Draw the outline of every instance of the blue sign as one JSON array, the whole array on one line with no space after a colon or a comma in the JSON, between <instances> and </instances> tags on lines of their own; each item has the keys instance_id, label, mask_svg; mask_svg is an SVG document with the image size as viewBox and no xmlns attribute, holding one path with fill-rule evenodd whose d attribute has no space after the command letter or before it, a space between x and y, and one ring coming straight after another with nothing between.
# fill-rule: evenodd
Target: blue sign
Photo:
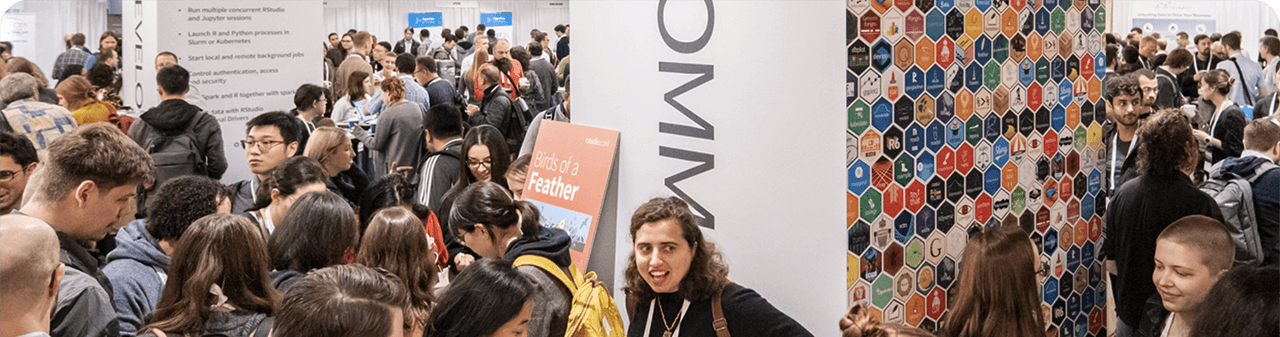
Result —
<instances>
[{"instance_id":1,"label":"blue sign","mask_svg":"<svg viewBox=\"0 0 1280 337\"><path fill-rule=\"evenodd\" d=\"M991 59L993 46L992 45L992 41L984 35L978 38L974 43L975 62L982 64L986 64Z\"/></svg>"},{"instance_id":2,"label":"blue sign","mask_svg":"<svg viewBox=\"0 0 1280 337\"><path fill-rule=\"evenodd\" d=\"M1034 70L1035 66L1030 59L1023 59L1019 66L1019 80L1023 86L1029 86L1032 81L1034 81L1035 74Z\"/></svg>"},{"instance_id":3,"label":"blue sign","mask_svg":"<svg viewBox=\"0 0 1280 337\"><path fill-rule=\"evenodd\" d=\"M499 12L497 13L480 13L480 23L485 25L487 27L508 27L512 26L513 19L511 12Z\"/></svg>"},{"instance_id":4,"label":"blue sign","mask_svg":"<svg viewBox=\"0 0 1280 337\"><path fill-rule=\"evenodd\" d=\"M875 129L883 131L893 122L893 104L883 98L881 98L872 106L872 124Z\"/></svg>"},{"instance_id":5,"label":"blue sign","mask_svg":"<svg viewBox=\"0 0 1280 337\"><path fill-rule=\"evenodd\" d=\"M976 91L980 89L983 83L983 73L982 64L975 62L970 64L965 71L965 86L971 91Z\"/></svg>"},{"instance_id":6,"label":"blue sign","mask_svg":"<svg viewBox=\"0 0 1280 337\"><path fill-rule=\"evenodd\" d=\"M935 65L926 72L926 76L925 90L931 95L938 96L945 88L945 72L938 66Z\"/></svg>"},{"instance_id":7,"label":"blue sign","mask_svg":"<svg viewBox=\"0 0 1280 337\"><path fill-rule=\"evenodd\" d=\"M883 38L872 46L871 57L871 66L881 73L889 66L892 64L892 48Z\"/></svg>"},{"instance_id":8,"label":"blue sign","mask_svg":"<svg viewBox=\"0 0 1280 337\"><path fill-rule=\"evenodd\" d=\"M988 167L984 175L984 191L989 194L994 194L998 192L1001 187L1001 183L1002 177L1000 168L994 165Z\"/></svg>"},{"instance_id":9,"label":"blue sign","mask_svg":"<svg viewBox=\"0 0 1280 337\"><path fill-rule=\"evenodd\" d=\"M993 164L996 166L1001 167L1005 166L1009 159L1010 151L1010 143L1003 137L998 139L992 144L993 152Z\"/></svg>"},{"instance_id":10,"label":"blue sign","mask_svg":"<svg viewBox=\"0 0 1280 337\"><path fill-rule=\"evenodd\" d=\"M920 154L919 158L917 158L916 169L916 175L921 181L926 180L935 174L935 158L933 154L927 151ZM939 147L942 143L938 143Z\"/></svg>"},{"instance_id":11,"label":"blue sign","mask_svg":"<svg viewBox=\"0 0 1280 337\"><path fill-rule=\"evenodd\" d=\"M862 194L870 185L870 167L861 160L855 160L853 166L848 169L848 190L853 193L858 194Z\"/></svg>"},{"instance_id":12,"label":"blue sign","mask_svg":"<svg viewBox=\"0 0 1280 337\"><path fill-rule=\"evenodd\" d=\"M408 26L414 28L424 28L443 27L443 18L441 12L431 12L427 13L408 13Z\"/></svg>"},{"instance_id":13,"label":"blue sign","mask_svg":"<svg viewBox=\"0 0 1280 337\"><path fill-rule=\"evenodd\" d=\"M945 15L939 10L935 9L928 13L925 18L925 31L930 40L934 40L935 41L945 34Z\"/></svg>"}]
</instances>

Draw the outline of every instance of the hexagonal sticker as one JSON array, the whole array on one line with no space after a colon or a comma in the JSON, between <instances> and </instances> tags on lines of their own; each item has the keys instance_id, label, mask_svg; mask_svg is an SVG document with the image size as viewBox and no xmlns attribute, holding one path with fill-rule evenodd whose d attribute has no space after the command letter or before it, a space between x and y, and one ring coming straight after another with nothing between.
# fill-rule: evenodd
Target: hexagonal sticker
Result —
<instances>
[{"instance_id":1,"label":"hexagonal sticker","mask_svg":"<svg viewBox=\"0 0 1280 337\"><path fill-rule=\"evenodd\" d=\"M945 193L946 183L944 179L940 177L932 177L926 185L926 203L933 207L939 207L945 199ZM941 221L941 208L939 208L938 214L939 221Z\"/></svg>"},{"instance_id":2,"label":"hexagonal sticker","mask_svg":"<svg viewBox=\"0 0 1280 337\"><path fill-rule=\"evenodd\" d=\"M936 226L936 217L932 208L928 207L921 207L915 216L915 235L919 237L927 237L932 234Z\"/></svg>"},{"instance_id":3,"label":"hexagonal sticker","mask_svg":"<svg viewBox=\"0 0 1280 337\"><path fill-rule=\"evenodd\" d=\"M883 315L882 321L892 324L905 324L905 307L902 301L895 299L890 302L890 304L885 307Z\"/></svg>"},{"instance_id":4,"label":"hexagonal sticker","mask_svg":"<svg viewBox=\"0 0 1280 337\"><path fill-rule=\"evenodd\" d=\"M852 166L848 170L848 190L856 194L860 194L870 186L870 169L868 165L862 161L855 161Z\"/></svg>"},{"instance_id":5,"label":"hexagonal sticker","mask_svg":"<svg viewBox=\"0 0 1280 337\"><path fill-rule=\"evenodd\" d=\"M1000 21L1001 33L1007 37L1012 36L1017 33L1019 26L1018 15L1018 11L1004 11Z\"/></svg>"},{"instance_id":6,"label":"hexagonal sticker","mask_svg":"<svg viewBox=\"0 0 1280 337\"><path fill-rule=\"evenodd\" d=\"M965 193L968 198L975 198L981 195L984 187L983 172L982 170L973 170L968 173L965 178Z\"/></svg>"},{"instance_id":7,"label":"hexagonal sticker","mask_svg":"<svg viewBox=\"0 0 1280 337\"><path fill-rule=\"evenodd\" d=\"M928 95L937 96L943 93L946 88L945 71L941 68L937 66L932 66L925 74L925 90Z\"/></svg>"},{"instance_id":8,"label":"hexagonal sticker","mask_svg":"<svg viewBox=\"0 0 1280 337\"><path fill-rule=\"evenodd\" d=\"M901 270L904 265L904 255L903 247L898 242L891 242L885 250L883 259L884 267L884 271L886 274L895 275Z\"/></svg>"},{"instance_id":9,"label":"hexagonal sticker","mask_svg":"<svg viewBox=\"0 0 1280 337\"><path fill-rule=\"evenodd\" d=\"M975 214L975 220L981 223L985 223L990 220L993 212L992 205L993 207L993 201L991 197L984 193L974 200Z\"/></svg>"},{"instance_id":10,"label":"hexagonal sticker","mask_svg":"<svg viewBox=\"0 0 1280 337\"><path fill-rule=\"evenodd\" d=\"M997 114L990 114L983 119L983 138L989 143L997 140L1001 138L1002 120Z\"/></svg>"},{"instance_id":11,"label":"hexagonal sticker","mask_svg":"<svg viewBox=\"0 0 1280 337\"><path fill-rule=\"evenodd\" d=\"M973 43L974 49L974 61L978 63L985 64L990 60L992 56L993 46L992 41L984 35L975 38Z\"/></svg>"},{"instance_id":12,"label":"hexagonal sticker","mask_svg":"<svg viewBox=\"0 0 1280 337\"><path fill-rule=\"evenodd\" d=\"M879 40L871 48L871 65L877 72L882 72L894 63L894 59L892 56L893 51L893 47L883 40ZM869 12L867 15L875 16Z\"/></svg>"},{"instance_id":13,"label":"hexagonal sticker","mask_svg":"<svg viewBox=\"0 0 1280 337\"><path fill-rule=\"evenodd\" d=\"M947 255L952 259L957 259L961 258L965 246L968 240L968 233L963 230L954 230L947 233L946 242ZM944 258L943 262L938 265L940 270L946 263L947 258ZM944 278L939 278L939 283L941 284Z\"/></svg>"},{"instance_id":14,"label":"hexagonal sticker","mask_svg":"<svg viewBox=\"0 0 1280 337\"><path fill-rule=\"evenodd\" d=\"M999 192L1002 186L1002 176L1001 166L988 166L985 171L984 176L984 191L988 194L993 194Z\"/></svg>"},{"instance_id":15,"label":"hexagonal sticker","mask_svg":"<svg viewBox=\"0 0 1280 337\"><path fill-rule=\"evenodd\" d=\"M1002 63L1008 61L1009 55L1009 40L1003 35L998 35L992 39L992 60Z\"/></svg>"},{"instance_id":16,"label":"hexagonal sticker","mask_svg":"<svg viewBox=\"0 0 1280 337\"><path fill-rule=\"evenodd\" d=\"M1001 13L995 10L988 10L983 15L983 32L986 36L991 37L1001 34L1002 24L1001 26L1002 18Z\"/></svg>"},{"instance_id":17,"label":"hexagonal sticker","mask_svg":"<svg viewBox=\"0 0 1280 337\"><path fill-rule=\"evenodd\" d=\"M904 154L899 156L894 165L894 180L901 186L905 186L911 182L914 178L915 170L915 165L914 158L909 154Z\"/></svg>"},{"instance_id":18,"label":"hexagonal sticker","mask_svg":"<svg viewBox=\"0 0 1280 337\"><path fill-rule=\"evenodd\" d=\"M870 190L866 190L859 200L862 219L869 222L874 221L876 217L881 215L882 206L881 201L881 194L876 190L872 189Z\"/></svg>"},{"instance_id":19,"label":"hexagonal sticker","mask_svg":"<svg viewBox=\"0 0 1280 337\"><path fill-rule=\"evenodd\" d=\"M982 34L983 26L983 13L977 10L971 9L965 15L965 34L971 38L976 38Z\"/></svg>"},{"instance_id":20,"label":"hexagonal sticker","mask_svg":"<svg viewBox=\"0 0 1280 337\"><path fill-rule=\"evenodd\" d=\"M1046 58L1054 56L1059 54L1059 40L1057 34L1053 33L1048 33L1043 36L1042 45L1043 53Z\"/></svg>"},{"instance_id":21,"label":"hexagonal sticker","mask_svg":"<svg viewBox=\"0 0 1280 337\"><path fill-rule=\"evenodd\" d=\"M914 326L919 325L925 316L926 310L925 298L919 294L914 294L905 302L905 323ZM927 275L931 280L933 276L931 268ZM922 271L920 274L921 277L926 276ZM924 283L924 280L919 280L919 283ZM933 283L930 279L929 283Z\"/></svg>"},{"instance_id":22,"label":"hexagonal sticker","mask_svg":"<svg viewBox=\"0 0 1280 337\"><path fill-rule=\"evenodd\" d=\"M875 12L868 11L861 16L859 22L859 35L866 41L874 41L880 38L881 30L881 17Z\"/></svg>"},{"instance_id":23,"label":"hexagonal sticker","mask_svg":"<svg viewBox=\"0 0 1280 337\"><path fill-rule=\"evenodd\" d=\"M939 319L946 308L946 297L947 299L946 291L941 287L935 287L926 298L926 317L933 319Z\"/></svg>"},{"instance_id":24,"label":"hexagonal sticker","mask_svg":"<svg viewBox=\"0 0 1280 337\"><path fill-rule=\"evenodd\" d=\"M940 67L945 68L949 67L955 59L954 49L955 51L955 45L950 38L944 37L940 37L932 48L934 52L933 59ZM917 53L919 53L919 49L918 47Z\"/></svg>"},{"instance_id":25,"label":"hexagonal sticker","mask_svg":"<svg viewBox=\"0 0 1280 337\"><path fill-rule=\"evenodd\" d=\"M1035 12L1035 29L1036 33L1043 35L1047 34L1049 32L1051 23L1050 16L1050 11L1042 8Z\"/></svg>"},{"instance_id":26,"label":"hexagonal sticker","mask_svg":"<svg viewBox=\"0 0 1280 337\"><path fill-rule=\"evenodd\" d=\"M878 249L880 250L887 249L889 244L893 242L893 226L892 221L887 216L881 215L873 221L871 223L872 244L874 249Z\"/></svg>"},{"instance_id":27,"label":"hexagonal sticker","mask_svg":"<svg viewBox=\"0 0 1280 337\"><path fill-rule=\"evenodd\" d=\"M859 151L860 143L856 134L855 134L850 130L846 130L846 159L847 157L846 168L847 168L853 164L853 162L858 160L859 156Z\"/></svg>"},{"instance_id":28,"label":"hexagonal sticker","mask_svg":"<svg viewBox=\"0 0 1280 337\"><path fill-rule=\"evenodd\" d=\"M902 71L892 67L886 70L885 73L881 75L882 93L885 99L892 101L897 100L902 97L905 78Z\"/></svg>"},{"instance_id":29,"label":"hexagonal sticker","mask_svg":"<svg viewBox=\"0 0 1280 337\"><path fill-rule=\"evenodd\" d=\"M884 190L893 180L893 173L892 162L886 157L882 157L872 164L871 175L871 184L878 190Z\"/></svg>"},{"instance_id":30,"label":"hexagonal sticker","mask_svg":"<svg viewBox=\"0 0 1280 337\"><path fill-rule=\"evenodd\" d=\"M1051 81L1056 82L1062 82L1065 77L1065 62L1062 58L1054 56L1051 62L1050 67ZM1066 88L1071 88L1066 82L1059 84L1059 89ZM1068 91L1067 89L1062 91Z\"/></svg>"},{"instance_id":31,"label":"hexagonal sticker","mask_svg":"<svg viewBox=\"0 0 1280 337\"><path fill-rule=\"evenodd\" d=\"M904 96L894 103L893 114L893 122L897 128L904 128L912 125L916 115L915 103L910 97Z\"/></svg>"},{"instance_id":32,"label":"hexagonal sticker","mask_svg":"<svg viewBox=\"0 0 1280 337\"><path fill-rule=\"evenodd\" d=\"M911 10L905 15L905 36L912 41L919 40L924 33L925 27L925 18L919 11Z\"/></svg>"},{"instance_id":33,"label":"hexagonal sticker","mask_svg":"<svg viewBox=\"0 0 1280 337\"><path fill-rule=\"evenodd\" d=\"M872 304L879 307L883 307L888 304L893 297L893 285L894 287L893 276L886 274L880 274L871 285L872 295Z\"/></svg>"},{"instance_id":34,"label":"hexagonal sticker","mask_svg":"<svg viewBox=\"0 0 1280 337\"><path fill-rule=\"evenodd\" d=\"M946 242L944 238L944 235L939 232L932 232L925 241L925 260L931 264L938 264L945 255L946 246Z\"/></svg>"},{"instance_id":35,"label":"hexagonal sticker","mask_svg":"<svg viewBox=\"0 0 1280 337\"><path fill-rule=\"evenodd\" d=\"M1056 82L1049 81L1043 85L1042 94L1043 92L1043 104L1048 107L1051 108L1055 106L1059 103L1058 96L1059 87Z\"/></svg>"},{"instance_id":36,"label":"hexagonal sticker","mask_svg":"<svg viewBox=\"0 0 1280 337\"><path fill-rule=\"evenodd\" d=\"M934 155L928 151L920 153L920 154L916 161L916 176L919 180L924 181L928 180L933 175L935 170Z\"/></svg>"},{"instance_id":37,"label":"hexagonal sticker","mask_svg":"<svg viewBox=\"0 0 1280 337\"><path fill-rule=\"evenodd\" d=\"M900 244L905 244L911 239L913 232L914 218L911 213L903 211L894 219L894 241ZM901 188L896 191L901 195ZM887 212L890 206L886 205L886 210ZM888 196L889 192L886 192L886 196ZM901 204L895 206L901 207Z\"/></svg>"},{"instance_id":38,"label":"hexagonal sticker","mask_svg":"<svg viewBox=\"0 0 1280 337\"><path fill-rule=\"evenodd\" d=\"M984 137L983 128L983 119L979 117L972 117L965 123L965 139L968 144L975 144Z\"/></svg>"},{"instance_id":39,"label":"hexagonal sticker","mask_svg":"<svg viewBox=\"0 0 1280 337\"><path fill-rule=\"evenodd\" d=\"M983 82L983 75L984 71L982 65L977 63L971 63L965 68L964 75L964 83L965 87L968 91L975 92L982 88Z\"/></svg>"},{"instance_id":40,"label":"hexagonal sticker","mask_svg":"<svg viewBox=\"0 0 1280 337\"><path fill-rule=\"evenodd\" d=\"M1022 213L1026 209L1027 205L1026 198L1026 193L1024 189L1020 186L1016 186L1010 193L1010 211L1014 214Z\"/></svg>"},{"instance_id":41,"label":"hexagonal sticker","mask_svg":"<svg viewBox=\"0 0 1280 337\"><path fill-rule=\"evenodd\" d=\"M1036 63L1035 70L1036 70L1035 81L1040 84L1047 85L1050 79L1051 74L1049 61L1041 57Z\"/></svg>"},{"instance_id":42,"label":"hexagonal sticker","mask_svg":"<svg viewBox=\"0 0 1280 337\"><path fill-rule=\"evenodd\" d=\"M882 18L882 36L883 38L892 42L896 42L904 36L905 30L905 20L900 11L888 11L883 14Z\"/></svg>"},{"instance_id":43,"label":"hexagonal sticker","mask_svg":"<svg viewBox=\"0 0 1280 337\"><path fill-rule=\"evenodd\" d=\"M993 110L998 114L1007 114L1009 111L1009 101L1010 95L1008 89L1004 86L998 86L992 93L992 98Z\"/></svg>"},{"instance_id":44,"label":"hexagonal sticker","mask_svg":"<svg viewBox=\"0 0 1280 337\"><path fill-rule=\"evenodd\" d=\"M1065 30L1066 26L1066 16L1060 7L1054 10L1051 14L1050 25L1050 29L1056 34L1061 34Z\"/></svg>"},{"instance_id":45,"label":"hexagonal sticker","mask_svg":"<svg viewBox=\"0 0 1280 337\"><path fill-rule=\"evenodd\" d=\"M1027 59L1038 60L1043 56L1043 52L1042 37L1039 33L1032 33L1026 37Z\"/></svg>"},{"instance_id":46,"label":"hexagonal sticker","mask_svg":"<svg viewBox=\"0 0 1280 337\"><path fill-rule=\"evenodd\" d=\"M925 254L925 249L924 242L919 237L915 237L909 241L905 248L905 263L912 268L918 268L924 260Z\"/></svg>"},{"instance_id":47,"label":"hexagonal sticker","mask_svg":"<svg viewBox=\"0 0 1280 337\"><path fill-rule=\"evenodd\" d=\"M953 257L947 256L942 258L941 262L937 264L936 273L937 284L940 289L950 288L955 279L956 271L956 264ZM961 239L962 244L967 238L967 234L961 231L962 238ZM950 255L952 250L950 246L948 246L948 255ZM948 245L950 245L950 236L948 236ZM945 298L945 293L943 297Z\"/></svg>"},{"instance_id":48,"label":"hexagonal sticker","mask_svg":"<svg viewBox=\"0 0 1280 337\"><path fill-rule=\"evenodd\" d=\"M931 151L939 152L945 142L945 128L942 122L936 120L929 124L925 131L926 137L926 147Z\"/></svg>"},{"instance_id":49,"label":"hexagonal sticker","mask_svg":"<svg viewBox=\"0 0 1280 337\"><path fill-rule=\"evenodd\" d=\"M928 12L925 16L924 22L925 28L925 35L932 40L937 40L941 37L945 36L946 29L945 24L945 14L941 11L935 9Z\"/></svg>"},{"instance_id":50,"label":"hexagonal sticker","mask_svg":"<svg viewBox=\"0 0 1280 337\"><path fill-rule=\"evenodd\" d=\"M953 40L965 34L965 15L960 11L950 11L945 14L945 35L953 39Z\"/></svg>"},{"instance_id":51,"label":"hexagonal sticker","mask_svg":"<svg viewBox=\"0 0 1280 337\"><path fill-rule=\"evenodd\" d=\"M914 181L905 189L905 204L907 209L913 213L919 212L920 208L925 204L925 189L923 184L918 181Z\"/></svg>"},{"instance_id":52,"label":"hexagonal sticker","mask_svg":"<svg viewBox=\"0 0 1280 337\"><path fill-rule=\"evenodd\" d=\"M1015 62L1006 62L1002 64L1001 71L1001 78L1002 82L1007 84L1012 83L1017 83L1019 80L1019 64Z\"/></svg>"},{"instance_id":53,"label":"hexagonal sticker","mask_svg":"<svg viewBox=\"0 0 1280 337\"><path fill-rule=\"evenodd\" d=\"M1035 130L1036 112L1028 110L1025 110L1020 113L1019 118L1019 133L1024 136L1028 135ZM1040 111L1044 111L1042 108Z\"/></svg>"},{"instance_id":54,"label":"hexagonal sticker","mask_svg":"<svg viewBox=\"0 0 1280 337\"><path fill-rule=\"evenodd\" d=\"M1080 11L1075 7L1065 10L1064 16L1065 30L1072 32L1077 32L1081 30L1081 20L1079 20L1080 16Z\"/></svg>"},{"instance_id":55,"label":"hexagonal sticker","mask_svg":"<svg viewBox=\"0 0 1280 337\"><path fill-rule=\"evenodd\" d=\"M1043 102L1043 91L1042 86L1038 83L1033 82L1027 86L1027 108L1031 110L1038 110L1041 106Z\"/></svg>"},{"instance_id":56,"label":"hexagonal sticker","mask_svg":"<svg viewBox=\"0 0 1280 337\"><path fill-rule=\"evenodd\" d=\"M974 92L973 101L973 110L980 116L985 116L994 111L994 104L991 92L984 88L983 88Z\"/></svg>"},{"instance_id":57,"label":"hexagonal sticker","mask_svg":"<svg viewBox=\"0 0 1280 337\"><path fill-rule=\"evenodd\" d=\"M902 40L895 43L893 51L894 59L893 64L900 70L906 71L915 61L915 55L914 57L915 47L909 40Z\"/></svg>"},{"instance_id":58,"label":"hexagonal sticker","mask_svg":"<svg viewBox=\"0 0 1280 337\"><path fill-rule=\"evenodd\" d=\"M914 67L910 67L905 73L904 79L906 80L904 87L904 93L911 98L916 98L924 91L925 83L925 78L924 73L921 69Z\"/></svg>"}]
</instances>

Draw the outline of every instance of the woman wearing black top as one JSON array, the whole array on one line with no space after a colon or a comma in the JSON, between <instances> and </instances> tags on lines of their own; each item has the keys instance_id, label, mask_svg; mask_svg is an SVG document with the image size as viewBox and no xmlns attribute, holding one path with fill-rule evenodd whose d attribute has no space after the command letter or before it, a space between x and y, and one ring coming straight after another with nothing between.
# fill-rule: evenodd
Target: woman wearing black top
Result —
<instances>
[{"instance_id":1,"label":"woman wearing black top","mask_svg":"<svg viewBox=\"0 0 1280 337\"><path fill-rule=\"evenodd\" d=\"M756 292L727 280L728 270L714 244L705 240L686 203L677 197L651 199L632 215L630 230L634 247L625 272L626 284L623 289L627 296L632 319L627 337L718 336L712 323L715 316L723 316L730 336L813 336L803 326L774 307ZM713 302L717 298L721 302L718 309Z\"/></svg>"},{"instance_id":2,"label":"woman wearing black top","mask_svg":"<svg viewBox=\"0 0 1280 337\"><path fill-rule=\"evenodd\" d=\"M1225 70L1215 69L1197 75L1197 79L1200 83L1199 93L1202 98L1215 107L1214 112L1208 122L1208 132L1200 130L1193 130L1195 137L1208 145L1211 163L1215 164L1223 159L1230 157L1239 157L1243 150L1243 135L1244 127L1247 122L1246 118L1238 105L1227 97L1235 81Z\"/></svg>"}]
</instances>

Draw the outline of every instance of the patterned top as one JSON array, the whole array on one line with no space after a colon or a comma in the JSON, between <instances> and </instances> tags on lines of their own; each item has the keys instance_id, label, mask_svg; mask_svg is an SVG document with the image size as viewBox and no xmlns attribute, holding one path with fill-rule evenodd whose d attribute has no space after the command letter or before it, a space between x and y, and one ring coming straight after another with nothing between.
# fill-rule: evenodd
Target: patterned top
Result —
<instances>
[{"instance_id":1,"label":"patterned top","mask_svg":"<svg viewBox=\"0 0 1280 337\"><path fill-rule=\"evenodd\" d=\"M38 101L29 98L12 102L4 109L3 113L13 130L20 134L26 135L33 144L37 150L44 150L55 139L63 135L74 131L77 126L73 116L69 111L62 107Z\"/></svg>"},{"instance_id":2,"label":"patterned top","mask_svg":"<svg viewBox=\"0 0 1280 337\"><path fill-rule=\"evenodd\" d=\"M82 47L73 47L57 57L51 74L53 79L60 79L65 68L71 68L73 65L74 75L79 74L84 70L84 65L90 54Z\"/></svg>"}]
</instances>

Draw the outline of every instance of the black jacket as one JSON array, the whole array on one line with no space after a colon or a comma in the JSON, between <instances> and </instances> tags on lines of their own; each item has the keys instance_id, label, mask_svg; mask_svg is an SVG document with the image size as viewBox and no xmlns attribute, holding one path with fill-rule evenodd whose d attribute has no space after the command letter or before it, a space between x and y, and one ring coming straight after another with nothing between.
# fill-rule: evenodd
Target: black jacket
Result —
<instances>
[{"instance_id":1,"label":"black jacket","mask_svg":"<svg viewBox=\"0 0 1280 337\"><path fill-rule=\"evenodd\" d=\"M1156 292L1151 276L1157 236L1171 223L1188 215L1206 215L1223 222L1223 218L1215 200L1199 190L1185 174L1173 173L1168 175L1144 175L1130 181L1117 189L1113 195L1107 211L1105 230L1106 236L1100 253L1106 260L1115 260L1118 270L1114 271L1113 285L1117 317L1130 326L1137 326L1142 314L1142 303Z\"/></svg>"},{"instance_id":2,"label":"black jacket","mask_svg":"<svg viewBox=\"0 0 1280 337\"><path fill-rule=\"evenodd\" d=\"M1224 159L1230 157L1239 157L1244 148L1243 143L1243 136L1244 128L1248 121L1238 105L1234 104L1225 108L1215 122L1212 118L1208 121L1212 130L1211 135L1216 139L1220 141L1220 147L1210 144L1208 150L1210 157L1210 162L1215 164Z\"/></svg>"},{"instance_id":3,"label":"black jacket","mask_svg":"<svg viewBox=\"0 0 1280 337\"><path fill-rule=\"evenodd\" d=\"M204 157L204 166L208 177L219 180L226 171L228 166L224 151L220 125L214 116L202 112L200 108L181 99L170 99L143 113L140 117L142 123L133 123L128 133L130 138L145 149L147 142L154 137L165 135L175 135L184 132L186 127L196 118L192 131L195 135L194 139L200 144Z\"/></svg>"},{"instance_id":4,"label":"black jacket","mask_svg":"<svg viewBox=\"0 0 1280 337\"><path fill-rule=\"evenodd\" d=\"M534 266L521 266L516 269L535 286L533 298L535 310L528 325L528 336L561 336L565 334L571 305L573 301L572 295L566 285L550 273ZM519 256L532 255L544 257L555 263L565 275L571 275L568 268L573 268L570 255L571 239L565 231L555 228L544 227L536 237L524 236L519 237L508 246L503 259L513 263Z\"/></svg>"},{"instance_id":5,"label":"black jacket","mask_svg":"<svg viewBox=\"0 0 1280 337\"><path fill-rule=\"evenodd\" d=\"M501 85L495 84L486 90L480 105L480 111L470 116L468 121L472 126L489 125L502 129L502 124L503 120L510 112L513 104L509 94Z\"/></svg>"},{"instance_id":6,"label":"black jacket","mask_svg":"<svg viewBox=\"0 0 1280 337\"><path fill-rule=\"evenodd\" d=\"M766 336L814 336L793 319L773 306L755 291L736 284L727 284L722 291L722 310L730 335L737 337ZM627 337L657 337L663 335L665 328L660 320L672 321L676 320L684 299L677 293L659 294L657 301L664 310L653 310L652 321L648 320L651 309L651 301L637 303L635 312L631 312L631 321L627 331ZM712 325L713 316L710 299L691 302L679 325L680 336L703 337L712 337L717 336ZM650 327L648 336L644 335L646 325Z\"/></svg>"},{"instance_id":7,"label":"black jacket","mask_svg":"<svg viewBox=\"0 0 1280 337\"><path fill-rule=\"evenodd\" d=\"M412 43L409 50L405 50L406 48L406 44L404 40L400 40L394 45L393 52L397 54L400 54L408 52L415 56L418 56L418 50L420 46L419 42L411 39Z\"/></svg>"}]
</instances>

